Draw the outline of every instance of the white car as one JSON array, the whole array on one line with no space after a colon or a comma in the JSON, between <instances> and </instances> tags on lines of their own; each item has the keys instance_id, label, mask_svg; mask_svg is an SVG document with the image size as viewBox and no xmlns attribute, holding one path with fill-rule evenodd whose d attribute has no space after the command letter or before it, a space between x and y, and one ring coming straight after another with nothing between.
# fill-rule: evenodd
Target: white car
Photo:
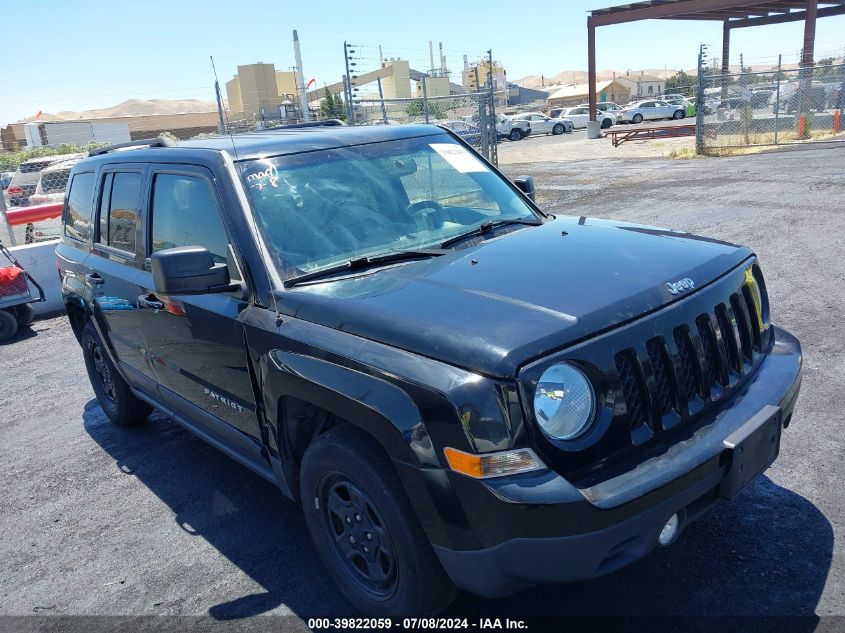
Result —
<instances>
[{"instance_id":1,"label":"white car","mask_svg":"<svg viewBox=\"0 0 845 633\"><path fill-rule=\"evenodd\" d=\"M531 131L530 123L527 121L511 119L503 115L497 114L497 122L496 127L498 135L502 138L507 138L513 141L517 141L529 135Z\"/></svg>"},{"instance_id":2,"label":"white car","mask_svg":"<svg viewBox=\"0 0 845 633\"><path fill-rule=\"evenodd\" d=\"M538 112L529 112L511 116L511 119L515 121L527 121L530 126L532 134L549 134L558 135L567 132L571 132L575 126L573 121L562 118L553 118Z\"/></svg>"},{"instance_id":3,"label":"white car","mask_svg":"<svg viewBox=\"0 0 845 633\"><path fill-rule=\"evenodd\" d=\"M578 106L566 109L559 115L572 121L575 128L586 128L589 120L589 113L590 111L588 106ZM604 129L608 128L617 123L617 117L615 113L607 111L603 111L597 110L596 115L596 120L600 122L600 127Z\"/></svg>"},{"instance_id":4,"label":"white car","mask_svg":"<svg viewBox=\"0 0 845 633\"><path fill-rule=\"evenodd\" d=\"M686 115L686 111L684 107L670 104L660 101L644 100L629 104L621 111L619 120L623 122L640 123L645 120L674 119L683 119Z\"/></svg>"}]
</instances>

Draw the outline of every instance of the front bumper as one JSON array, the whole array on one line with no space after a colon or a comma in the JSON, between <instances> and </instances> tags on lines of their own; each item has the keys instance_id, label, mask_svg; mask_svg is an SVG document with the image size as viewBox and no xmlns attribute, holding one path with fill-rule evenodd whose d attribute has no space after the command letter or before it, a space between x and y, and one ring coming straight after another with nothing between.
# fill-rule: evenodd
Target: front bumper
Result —
<instances>
[{"instance_id":1,"label":"front bumper","mask_svg":"<svg viewBox=\"0 0 845 633\"><path fill-rule=\"evenodd\" d=\"M801 350L799 342L790 333L773 326L774 345L749 383L712 420L684 441L626 473L580 490L552 471L479 481L450 472L449 479L460 499L479 548L455 548L434 544L434 548L449 577L460 587L486 597L499 597L536 584L583 580L610 572L646 556L657 544L658 535L672 514L679 514L679 531L720 500L737 492L738 465L733 456L732 439L768 424L779 429L789 425L801 383ZM748 481L766 469L771 460L758 463Z\"/></svg>"}]
</instances>

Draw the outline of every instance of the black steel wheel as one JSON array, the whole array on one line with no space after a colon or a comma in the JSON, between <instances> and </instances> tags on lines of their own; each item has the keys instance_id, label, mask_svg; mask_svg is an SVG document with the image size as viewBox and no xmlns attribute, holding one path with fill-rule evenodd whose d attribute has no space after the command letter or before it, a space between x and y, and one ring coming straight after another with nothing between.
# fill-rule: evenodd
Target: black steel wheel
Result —
<instances>
[{"instance_id":1,"label":"black steel wheel","mask_svg":"<svg viewBox=\"0 0 845 633\"><path fill-rule=\"evenodd\" d=\"M423 530L389 458L376 440L353 425L345 424L333 428L318 437L308 448L303 456L300 473L300 492L307 525L316 549L329 574L346 597L362 614L370 616L433 615L447 606L454 598L456 590L441 566Z\"/></svg>"},{"instance_id":2,"label":"black steel wheel","mask_svg":"<svg viewBox=\"0 0 845 633\"><path fill-rule=\"evenodd\" d=\"M509 137L511 141L518 141L522 139L523 138L523 134L521 130L517 128L515 128L511 130Z\"/></svg>"},{"instance_id":3,"label":"black steel wheel","mask_svg":"<svg viewBox=\"0 0 845 633\"><path fill-rule=\"evenodd\" d=\"M336 563L343 572L364 591L379 599L387 599L395 592L398 581L397 561L392 539L377 505L358 484L342 473L331 473L321 480L318 495L320 502L320 522L336 558Z\"/></svg>"},{"instance_id":4,"label":"black steel wheel","mask_svg":"<svg viewBox=\"0 0 845 633\"><path fill-rule=\"evenodd\" d=\"M89 320L83 328L81 340L84 358L89 379L98 401L102 409L113 423L121 426L134 424L146 419L152 409L148 404L135 397L128 385L113 364L93 324Z\"/></svg>"},{"instance_id":5,"label":"black steel wheel","mask_svg":"<svg viewBox=\"0 0 845 633\"><path fill-rule=\"evenodd\" d=\"M0 309L0 341L10 339L17 333L18 327L18 322L14 314L4 309Z\"/></svg>"}]
</instances>

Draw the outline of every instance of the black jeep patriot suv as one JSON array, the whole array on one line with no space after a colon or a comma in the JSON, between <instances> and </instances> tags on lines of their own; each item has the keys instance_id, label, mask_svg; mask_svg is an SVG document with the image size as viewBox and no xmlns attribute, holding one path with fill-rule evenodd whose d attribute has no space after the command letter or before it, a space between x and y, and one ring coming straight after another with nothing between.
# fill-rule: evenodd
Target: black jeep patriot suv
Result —
<instances>
[{"instance_id":1,"label":"black jeep patriot suv","mask_svg":"<svg viewBox=\"0 0 845 633\"><path fill-rule=\"evenodd\" d=\"M444 608L459 587L493 598L534 584L583 579L610 572L674 541L687 524L720 500L733 498L777 457L782 431L789 424L800 385L801 351L796 338L771 323L764 276L752 250L721 241L625 222L550 216L534 205L531 178L510 182L449 131L429 126L352 127L323 125L213 139L99 150L73 167L57 254L67 314L82 347L91 383L103 410L116 425L140 422L155 407L300 502L313 540L332 578L356 607L370 615L425 614Z\"/></svg>"}]
</instances>

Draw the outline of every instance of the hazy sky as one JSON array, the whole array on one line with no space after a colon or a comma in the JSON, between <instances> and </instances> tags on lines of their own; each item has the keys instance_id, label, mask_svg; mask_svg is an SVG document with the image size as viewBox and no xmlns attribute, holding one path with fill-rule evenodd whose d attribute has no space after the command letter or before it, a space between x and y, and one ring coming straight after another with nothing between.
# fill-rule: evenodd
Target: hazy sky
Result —
<instances>
[{"instance_id":1,"label":"hazy sky","mask_svg":"<svg viewBox=\"0 0 845 633\"><path fill-rule=\"evenodd\" d=\"M315 78L318 85L338 81L343 72L343 40L360 45L355 54L362 54L358 70L370 70L378 65L378 45L382 44L385 57L409 58L412 67L424 71L428 66L428 40L442 42L450 68L459 71L464 53L474 60L491 47L495 58L503 63L511 80L530 74L553 75L563 70L586 69L586 11L622 3L618 0L570 0L542 2L428 0L424 3L388 2L239 2L212 0L145 0L141 2L110 2L90 0L46 0L38 5L16 0L3 3L3 22L21 27L2 31L4 70L0 75L0 125L43 111L77 110L111 106L127 98L154 99L196 98L214 100L213 77L208 55L214 55L221 85L235 74L237 65L263 61L284 69L294 65L291 30L299 29L306 79ZM699 44L705 42L718 57L721 44L721 22L656 21L599 28L597 32L597 64L599 69L694 68ZM732 61L743 51L747 65L776 63L778 53L795 62L802 40L802 23L734 30L732 42ZM845 16L818 20L815 58L839 55L845 45Z\"/></svg>"}]
</instances>

